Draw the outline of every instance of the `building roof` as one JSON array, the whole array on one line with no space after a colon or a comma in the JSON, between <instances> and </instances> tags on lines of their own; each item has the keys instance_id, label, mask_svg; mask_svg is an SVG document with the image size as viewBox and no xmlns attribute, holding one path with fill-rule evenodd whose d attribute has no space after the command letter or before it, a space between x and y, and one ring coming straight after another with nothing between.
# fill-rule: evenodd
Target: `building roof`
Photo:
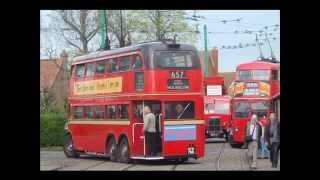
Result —
<instances>
[{"instance_id":1,"label":"building roof","mask_svg":"<svg viewBox=\"0 0 320 180\"><path fill-rule=\"evenodd\" d=\"M43 59L41 60L40 61L40 90L44 89L45 88L51 88L51 87L53 84L59 71L63 61L62 59Z\"/></svg>"}]
</instances>

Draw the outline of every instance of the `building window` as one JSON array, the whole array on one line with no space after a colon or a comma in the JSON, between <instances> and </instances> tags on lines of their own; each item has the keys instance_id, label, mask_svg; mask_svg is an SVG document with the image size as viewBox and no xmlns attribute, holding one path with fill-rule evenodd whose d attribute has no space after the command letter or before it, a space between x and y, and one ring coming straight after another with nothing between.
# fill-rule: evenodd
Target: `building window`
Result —
<instances>
[{"instance_id":1,"label":"building window","mask_svg":"<svg viewBox=\"0 0 320 180\"><path fill-rule=\"evenodd\" d=\"M77 78L81 78L84 77L85 65L83 64L80 64L76 65L76 76Z\"/></svg>"},{"instance_id":2,"label":"building window","mask_svg":"<svg viewBox=\"0 0 320 180\"><path fill-rule=\"evenodd\" d=\"M73 108L73 118L76 119L81 119L83 116L83 107L76 106L74 107Z\"/></svg>"},{"instance_id":3,"label":"building window","mask_svg":"<svg viewBox=\"0 0 320 180\"><path fill-rule=\"evenodd\" d=\"M142 60L140 56L138 55L137 54L134 58L133 63L133 69L137 70L138 69L142 69Z\"/></svg>"},{"instance_id":4,"label":"building window","mask_svg":"<svg viewBox=\"0 0 320 180\"><path fill-rule=\"evenodd\" d=\"M195 117L195 112L194 103L189 101L179 101L177 102L169 102L165 103L165 119L191 119Z\"/></svg>"},{"instance_id":5,"label":"building window","mask_svg":"<svg viewBox=\"0 0 320 180\"><path fill-rule=\"evenodd\" d=\"M105 114L104 109L105 111L104 106L96 106L95 109L95 118L98 119L104 119Z\"/></svg>"},{"instance_id":6,"label":"building window","mask_svg":"<svg viewBox=\"0 0 320 180\"><path fill-rule=\"evenodd\" d=\"M87 63L86 76L89 77L93 77L94 75L94 63L89 63L88 65Z\"/></svg>"},{"instance_id":7,"label":"building window","mask_svg":"<svg viewBox=\"0 0 320 180\"><path fill-rule=\"evenodd\" d=\"M120 119L128 119L128 114L129 116L128 109L128 105L127 104L125 105L117 105L118 112L119 118Z\"/></svg>"},{"instance_id":8,"label":"building window","mask_svg":"<svg viewBox=\"0 0 320 180\"><path fill-rule=\"evenodd\" d=\"M116 119L116 106L114 105L108 105L107 108L107 119Z\"/></svg>"},{"instance_id":9,"label":"building window","mask_svg":"<svg viewBox=\"0 0 320 180\"><path fill-rule=\"evenodd\" d=\"M93 107L91 106L85 106L85 117L88 119L93 119L94 118L94 114Z\"/></svg>"},{"instance_id":10,"label":"building window","mask_svg":"<svg viewBox=\"0 0 320 180\"><path fill-rule=\"evenodd\" d=\"M119 62L119 71L126 71L130 70L130 56L125 56L127 57L122 57L120 61Z\"/></svg>"},{"instance_id":11,"label":"building window","mask_svg":"<svg viewBox=\"0 0 320 180\"><path fill-rule=\"evenodd\" d=\"M105 72L105 61L100 61L102 62L98 62L96 68L96 73L99 74L104 74Z\"/></svg>"}]
</instances>

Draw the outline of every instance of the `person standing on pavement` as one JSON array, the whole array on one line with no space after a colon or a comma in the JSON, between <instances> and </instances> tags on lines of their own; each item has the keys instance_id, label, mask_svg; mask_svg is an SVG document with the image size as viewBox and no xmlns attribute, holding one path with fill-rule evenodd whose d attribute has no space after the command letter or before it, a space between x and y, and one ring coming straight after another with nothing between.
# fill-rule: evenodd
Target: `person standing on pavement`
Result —
<instances>
[{"instance_id":1,"label":"person standing on pavement","mask_svg":"<svg viewBox=\"0 0 320 180\"><path fill-rule=\"evenodd\" d=\"M258 121L258 118L256 114L253 114L250 121L247 123L246 130L246 142L248 145L248 155L250 159L251 160L252 160L251 168L256 169L257 167L257 160L256 162L257 156L257 152L261 135L261 127Z\"/></svg>"},{"instance_id":2,"label":"person standing on pavement","mask_svg":"<svg viewBox=\"0 0 320 180\"><path fill-rule=\"evenodd\" d=\"M265 136L268 143L268 146L270 150L270 159L273 168L277 168L279 154L280 146L280 120L276 119L275 113L271 113L270 116L270 122L267 124L265 132Z\"/></svg>"},{"instance_id":3,"label":"person standing on pavement","mask_svg":"<svg viewBox=\"0 0 320 180\"><path fill-rule=\"evenodd\" d=\"M147 155L154 156L156 155L156 143L157 139L156 134L156 122L155 115L151 112L151 108L148 106L144 106L144 114L143 121L144 123L142 131L145 134L147 151Z\"/></svg>"},{"instance_id":4,"label":"person standing on pavement","mask_svg":"<svg viewBox=\"0 0 320 180\"><path fill-rule=\"evenodd\" d=\"M268 159L269 157L268 158L269 154L269 151L267 147L267 142L265 136L265 128L267 124L267 118L264 116L259 122L259 123L261 127L262 132L260 133L262 134L260 140L260 148L258 148L258 159Z\"/></svg>"}]
</instances>

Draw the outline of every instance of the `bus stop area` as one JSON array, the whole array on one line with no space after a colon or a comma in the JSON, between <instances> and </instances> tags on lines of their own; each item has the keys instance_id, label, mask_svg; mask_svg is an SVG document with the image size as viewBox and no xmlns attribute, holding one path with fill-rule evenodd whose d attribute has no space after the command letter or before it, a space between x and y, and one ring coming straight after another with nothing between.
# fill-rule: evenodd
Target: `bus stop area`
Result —
<instances>
[{"instance_id":1,"label":"bus stop area","mask_svg":"<svg viewBox=\"0 0 320 180\"><path fill-rule=\"evenodd\" d=\"M113 162L106 158L86 155L83 155L79 158L67 158L62 151L41 151L40 156L40 170L49 171L100 171L246 171L251 170L249 164L247 154L247 149L233 148L222 140L218 139L211 139L206 142L205 156L196 160L192 159L183 163L178 163L167 161L139 161L134 164L129 164ZM269 159L257 159L257 167L256 171L280 171L280 160L277 168L271 168L271 163Z\"/></svg>"}]
</instances>

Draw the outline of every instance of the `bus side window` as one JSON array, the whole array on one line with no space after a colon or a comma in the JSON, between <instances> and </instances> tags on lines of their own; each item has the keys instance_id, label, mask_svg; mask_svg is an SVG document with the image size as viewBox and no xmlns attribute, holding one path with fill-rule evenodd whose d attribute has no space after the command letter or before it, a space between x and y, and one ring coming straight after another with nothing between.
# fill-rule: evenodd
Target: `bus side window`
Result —
<instances>
[{"instance_id":1,"label":"bus side window","mask_svg":"<svg viewBox=\"0 0 320 180\"><path fill-rule=\"evenodd\" d=\"M121 57L119 61L119 71L129 71L130 69L130 56L124 56L126 57Z\"/></svg>"},{"instance_id":2,"label":"bus side window","mask_svg":"<svg viewBox=\"0 0 320 180\"><path fill-rule=\"evenodd\" d=\"M79 119L83 118L83 107L78 106L74 106L76 107L73 107L73 118L75 119Z\"/></svg>"},{"instance_id":3,"label":"bus side window","mask_svg":"<svg viewBox=\"0 0 320 180\"><path fill-rule=\"evenodd\" d=\"M279 76L278 70L272 70L272 80L279 80L278 74Z\"/></svg>"},{"instance_id":4,"label":"bus side window","mask_svg":"<svg viewBox=\"0 0 320 180\"><path fill-rule=\"evenodd\" d=\"M87 66L86 73L86 77L93 77L94 75L94 65L96 64L93 63L89 63L85 65Z\"/></svg>"},{"instance_id":5,"label":"bus side window","mask_svg":"<svg viewBox=\"0 0 320 180\"><path fill-rule=\"evenodd\" d=\"M83 64L79 64L77 65L76 66L76 77L79 78L83 78L84 76L85 69L85 65Z\"/></svg>"},{"instance_id":6,"label":"bus side window","mask_svg":"<svg viewBox=\"0 0 320 180\"><path fill-rule=\"evenodd\" d=\"M142 60L140 56L139 55L135 55L133 61L133 69L135 70L142 69Z\"/></svg>"},{"instance_id":7,"label":"bus side window","mask_svg":"<svg viewBox=\"0 0 320 180\"><path fill-rule=\"evenodd\" d=\"M102 62L98 62L96 66L96 74L104 74L105 72L105 61L100 61Z\"/></svg>"},{"instance_id":8,"label":"bus side window","mask_svg":"<svg viewBox=\"0 0 320 180\"><path fill-rule=\"evenodd\" d=\"M108 105L107 108L107 119L116 119L116 106L114 105Z\"/></svg>"},{"instance_id":9,"label":"bus side window","mask_svg":"<svg viewBox=\"0 0 320 180\"><path fill-rule=\"evenodd\" d=\"M117 59L113 58L115 59L111 59L108 61L109 69L108 67L108 72L110 72L110 73L119 71L119 65Z\"/></svg>"},{"instance_id":10,"label":"bus side window","mask_svg":"<svg viewBox=\"0 0 320 180\"><path fill-rule=\"evenodd\" d=\"M94 114L93 107L91 106L85 106L84 110L85 108L85 118L89 119L93 119L94 118Z\"/></svg>"},{"instance_id":11,"label":"bus side window","mask_svg":"<svg viewBox=\"0 0 320 180\"><path fill-rule=\"evenodd\" d=\"M104 119L105 115L104 108L104 106L96 106L95 109L95 119Z\"/></svg>"},{"instance_id":12,"label":"bus side window","mask_svg":"<svg viewBox=\"0 0 320 180\"><path fill-rule=\"evenodd\" d=\"M128 119L128 105L126 104L122 105L117 105L119 119Z\"/></svg>"}]
</instances>

